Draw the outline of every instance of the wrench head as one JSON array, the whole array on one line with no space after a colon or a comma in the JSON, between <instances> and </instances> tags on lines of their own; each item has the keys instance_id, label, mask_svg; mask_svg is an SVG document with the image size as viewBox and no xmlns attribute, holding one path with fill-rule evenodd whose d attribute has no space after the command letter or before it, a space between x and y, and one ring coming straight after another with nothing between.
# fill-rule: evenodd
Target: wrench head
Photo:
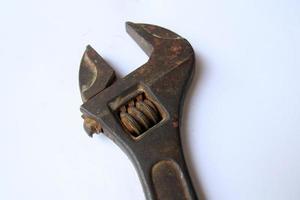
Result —
<instances>
[{"instance_id":1,"label":"wrench head","mask_svg":"<svg viewBox=\"0 0 300 200\"><path fill-rule=\"evenodd\" d=\"M149 56L149 60L143 65L125 77L114 82L115 78L113 69L89 46L83 56L80 71L80 82L81 92L84 103L81 107L82 113L100 123L104 133L119 144L124 144L124 140L138 140L144 138L140 135L132 137L124 127L120 114L122 107L126 109L131 101L135 102L138 96L148 100L153 105L157 111L160 121L155 124L152 124L150 129L142 131L148 135L153 131L158 131L159 127L163 127L167 124L171 125L173 128L178 129L180 122L180 108L184 99L185 91L192 77L194 68L194 53L192 48L188 41L177 34L169 30L155 25L126 22L126 29L128 33L145 52ZM131 109L131 111L138 115L135 111Z\"/></svg>"}]
</instances>

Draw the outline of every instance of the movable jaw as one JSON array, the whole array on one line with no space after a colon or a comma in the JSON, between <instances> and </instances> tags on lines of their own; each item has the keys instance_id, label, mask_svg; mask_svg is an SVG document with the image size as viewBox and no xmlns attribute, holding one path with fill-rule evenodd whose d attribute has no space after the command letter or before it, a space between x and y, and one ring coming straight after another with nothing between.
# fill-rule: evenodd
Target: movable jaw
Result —
<instances>
[{"instance_id":1,"label":"movable jaw","mask_svg":"<svg viewBox=\"0 0 300 200\"><path fill-rule=\"evenodd\" d=\"M179 130L181 115L180 113L185 93L193 74L194 66L194 52L188 41L176 34L164 28L153 25L127 22L126 29L129 34L145 52L149 56L149 60L143 65L122 79L115 79L114 71L95 50L88 46L83 56L79 74L81 94L84 103L81 107L85 121L85 128L90 136L94 133L102 132L109 137L125 151L133 162L138 171L148 199L156 199L153 195L158 192L157 188L161 183L158 173L166 174L170 166L175 173L169 182L178 182L182 195L192 198L196 196L191 184L182 153ZM166 191L156 195L163 197L171 191ZM161 171L157 171L151 168L155 165ZM165 160L170 160L166 164Z\"/></svg>"},{"instance_id":2,"label":"movable jaw","mask_svg":"<svg viewBox=\"0 0 300 200\"><path fill-rule=\"evenodd\" d=\"M110 85L112 84L115 79L115 72L96 51L89 45L88 45L84 54L81 61L79 75L79 82L82 101L85 102L92 97L106 88Z\"/></svg>"}]
</instances>

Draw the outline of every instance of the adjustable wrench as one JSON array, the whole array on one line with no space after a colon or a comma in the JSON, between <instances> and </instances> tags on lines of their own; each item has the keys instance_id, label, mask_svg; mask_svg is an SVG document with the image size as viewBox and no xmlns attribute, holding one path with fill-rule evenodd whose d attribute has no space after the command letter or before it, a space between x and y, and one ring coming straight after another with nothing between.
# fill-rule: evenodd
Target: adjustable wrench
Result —
<instances>
[{"instance_id":1,"label":"adjustable wrench","mask_svg":"<svg viewBox=\"0 0 300 200\"><path fill-rule=\"evenodd\" d=\"M127 22L126 29L129 35L133 38L150 58L146 63L122 79L117 79L113 69L105 61L92 47L88 46L82 58L79 75L80 90L83 102L81 109L85 129L90 136L102 132L116 143L126 153L133 163L138 173L147 200L168 200L197 199L184 158L180 137L180 129L181 111L186 90L192 77L195 63L193 50L188 41L170 30L158 26L147 24L139 24Z\"/></svg>"}]
</instances>

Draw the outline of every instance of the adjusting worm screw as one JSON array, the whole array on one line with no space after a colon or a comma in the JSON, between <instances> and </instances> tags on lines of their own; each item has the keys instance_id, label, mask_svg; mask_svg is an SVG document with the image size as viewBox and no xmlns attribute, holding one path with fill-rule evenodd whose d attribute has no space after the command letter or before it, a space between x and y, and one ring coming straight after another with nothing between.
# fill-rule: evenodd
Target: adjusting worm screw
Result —
<instances>
[{"instance_id":1,"label":"adjusting worm screw","mask_svg":"<svg viewBox=\"0 0 300 200\"><path fill-rule=\"evenodd\" d=\"M120 112L119 115L122 123L126 130L130 133L135 137L139 136L140 135L144 132L149 129L154 125L158 123L161 118L161 117L156 107L150 100L146 98L141 94L136 97L136 99L130 101L125 105L124 105L120 108Z\"/></svg>"}]
</instances>

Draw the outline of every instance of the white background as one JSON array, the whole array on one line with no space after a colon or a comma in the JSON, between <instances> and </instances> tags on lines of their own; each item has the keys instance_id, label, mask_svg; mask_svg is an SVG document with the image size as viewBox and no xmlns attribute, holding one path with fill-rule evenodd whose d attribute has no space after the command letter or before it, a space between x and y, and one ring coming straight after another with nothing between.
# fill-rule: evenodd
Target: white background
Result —
<instances>
[{"instance_id":1,"label":"white background","mask_svg":"<svg viewBox=\"0 0 300 200\"><path fill-rule=\"evenodd\" d=\"M2 0L0 4L0 88L1 92L0 143L0 200L7 200L54 200L94 200L145 199L135 169L124 153L111 141L103 135L88 138L83 129L79 109L81 102L78 84L78 73L80 60L87 44L91 44L115 69L120 78L146 62L147 57L126 33L124 25L125 21L152 23L168 28L188 39L195 49L197 60L195 76L185 102L182 131L184 149L195 186L199 194L203 191L207 200L300 200L300 39L300 2L296 0L245 1L247 0L209 1L134 0L92 1L59 0L43 1L30 1Z\"/></svg>"}]
</instances>

